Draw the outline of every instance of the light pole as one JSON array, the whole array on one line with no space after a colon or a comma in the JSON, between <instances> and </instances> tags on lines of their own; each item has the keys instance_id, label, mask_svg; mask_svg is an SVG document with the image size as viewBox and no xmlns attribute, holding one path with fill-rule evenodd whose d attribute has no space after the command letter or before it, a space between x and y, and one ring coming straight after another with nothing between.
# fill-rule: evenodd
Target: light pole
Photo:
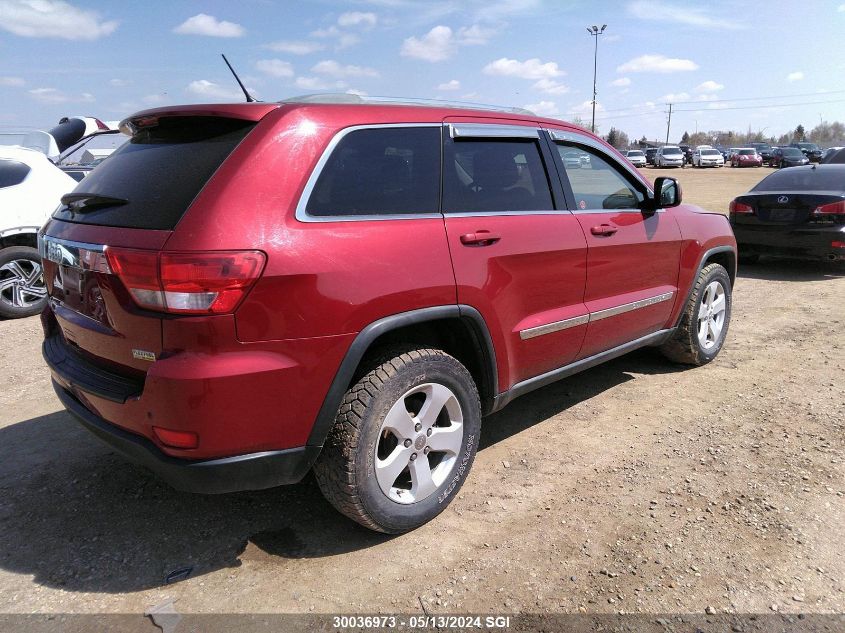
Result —
<instances>
[{"instance_id":1,"label":"light pole","mask_svg":"<svg viewBox=\"0 0 845 633\"><path fill-rule=\"evenodd\" d=\"M594 24L592 27L587 27L588 32L590 35L595 37L594 62L594 81L592 107L592 114L591 131L595 134L595 114L597 90L596 84L597 64L597 50L598 36L601 35L607 26L605 23L600 28Z\"/></svg>"}]
</instances>

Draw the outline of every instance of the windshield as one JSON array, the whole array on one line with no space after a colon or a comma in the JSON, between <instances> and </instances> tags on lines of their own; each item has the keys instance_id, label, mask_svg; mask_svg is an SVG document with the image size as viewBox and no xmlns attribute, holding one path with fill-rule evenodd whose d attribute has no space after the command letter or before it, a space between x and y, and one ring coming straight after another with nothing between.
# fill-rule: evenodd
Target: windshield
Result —
<instances>
[{"instance_id":1,"label":"windshield","mask_svg":"<svg viewBox=\"0 0 845 633\"><path fill-rule=\"evenodd\" d=\"M801 151L795 148L788 148L783 150L783 154L784 156L793 157L800 157L803 155Z\"/></svg>"},{"instance_id":2,"label":"windshield","mask_svg":"<svg viewBox=\"0 0 845 633\"><path fill-rule=\"evenodd\" d=\"M678 148L664 148L663 150L663 154L664 156L669 155L678 155L682 154L681 150Z\"/></svg>"},{"instance_id":3,"label":"windshield","mask_svg":"<svg viewBox=\"0 0 845 633\"><path fill-rule=\"evenodd\" d=\"M716 150L710 149L706 149L704 150L700 150L700 154L703 156L721 156L721 154Z\"/></svg>"},{"instance_id":4,"label":"windshield","mask_svg":"<svg viewBox=\"0 0 845 633\"><path fill-rule=\"evenodd\" d=\"M813 151L818 150L818 146L816 144L812 143L797 143L798 147L803 150Z\"/></svg>"},{"instance_id":5,"label":"windshield","mask_svg":"<svg viewBox=\"0 0 845 633\"><path fill-rule=\"evenodd\" d=\"M642 157L644 156L643 152L638 150L633 150L635 151L629 151L627 155L629 156L627 157Z\"/></svg>"},{"instance_id":6,"label":"windshield","mask_svg":"<svg viewBox=\"0 0 845 633\"><path fill-rule=\"evenodd\" d=\"M744 149L738 151L738 154L741 155L751 156L756 155L756 150L750 149Z\"/></svg>"},{"instance_id":7,"label":"windshield","mask_svg":"<svg viewBox=\"0 0 845 633\"><path fill-rule=\"evenodd\" d=\"M70 149L59 159L58 164L62 166L88 166L97 164L107 157L119 147L129 140L129 137L119 132L108 132L88 137Z\"/></svg>"}]
</instances>

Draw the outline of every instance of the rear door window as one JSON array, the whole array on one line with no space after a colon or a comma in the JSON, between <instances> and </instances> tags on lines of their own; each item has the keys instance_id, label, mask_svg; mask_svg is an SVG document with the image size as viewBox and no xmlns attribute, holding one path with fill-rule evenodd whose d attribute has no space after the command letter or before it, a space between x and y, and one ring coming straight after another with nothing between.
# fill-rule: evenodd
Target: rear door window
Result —
<instances>
[{"instance_id":1,"label":"rear door window","mask_svg":"<svg viewBox=\"0 0 845 633\"><path fill-rule=\"evenodd\" d=\"M553 210L554 205L546 171L537 141L525 139L467 140L455 139L445 143L443 212L495 212Z\"/></svg>"},{"instance_id":2,"label":"rear door window","mask_svg":"<svg viewBox=\"0 0 845 633\"><path fill-rule=\"evenodd\" d=\"M439 213L440 167L440 127L390 127L356 129L347 133L341 138L323 166L308 198L305 211L309 216L320 217L363 216L383 216Z\"/></svg>"},{"instance_id":3,"label":"rear door window","mask_svg":"<svg viewBox=\"0 0 845 633\"><path fill-rule=\"evenodd\" d=\"M77 223L130 228L172 230L216 170L254 126L254 122L220 117L165 117L157 125L141 129L127 142L113 152L77 186L73 193L86 193L127 201L116 206L99 205L81 212L60 206L53 218Z\"/></svg>"}]
</instances>

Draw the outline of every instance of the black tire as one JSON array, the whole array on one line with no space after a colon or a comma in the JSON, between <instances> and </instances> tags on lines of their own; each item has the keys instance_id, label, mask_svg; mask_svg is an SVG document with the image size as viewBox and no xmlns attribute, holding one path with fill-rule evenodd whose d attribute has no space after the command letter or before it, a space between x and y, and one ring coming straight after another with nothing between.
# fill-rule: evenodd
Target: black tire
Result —
<instances>
[{"instance_id":1,"label":"black tire","mask_svg":"<svg viewBox=\"0 0 845 633\"><path fill-rule=\"evenodd\" d=\"M731 280L725 268L719 264L713 263L704 267L697 277L679 326L672 338L660 347L660 351L669 359L679 363L700 366L710 362L717 356L722 347L729 328L732 304L731 293ZM699 321L698 317L706 290L715 281L721 285L725 299L725 317L718 338L714 340L712 346L706 348L699 339L698 330Z\"/></svg>"},{"instance_id":2,"label":"black tire","mask_svg":"<svg viewBox=\"0 0 845 633\"><path fill-rule=\"evenodd\" d=\"M367 528L384 533L399 534L419 527L441 513L457 493L468 475L478 446L481 424L481 415L478 391L471 375L459 361L441 350L431 349L392 350L347 391L314 469L315 476L323 495L339 511ZM402 402L412 419L414 406L423 406L413 390L428 384L449 389L454 397L449 406L459 405L462 418L460 448L453 457L445 453L423 453L426 437L424 428L413 427L417 437L400 446L400 438L382 427L389 412ZM401 503L387 495L378 480L377 465L379 460L411 451L424 467L445 477L434 490L417 501ZM390 494L413 497L411 460L391 485L407 483L407 491L400 485L390 489ZM435 427L440 427L445 418L445 429L455 424L453 413L442 404ZM445 461L451 459L450 469Z\"/></svg>"},{"instance_id":3,"label":"black tire","mask_svg":"<svg viewBox=\"0 0 845 633\"><path fill-rule=\"evenodd\" d=\"M46 304L46 292L41 272L41 259L37 250L33 248L24 246L17 246L0 249L0 318L20 318L39 314ZM23 285L24 274L28 281L34 273L38 273L37 280ZM40 299L33 293L37 289Z\"/></svg>"}]
</instances>

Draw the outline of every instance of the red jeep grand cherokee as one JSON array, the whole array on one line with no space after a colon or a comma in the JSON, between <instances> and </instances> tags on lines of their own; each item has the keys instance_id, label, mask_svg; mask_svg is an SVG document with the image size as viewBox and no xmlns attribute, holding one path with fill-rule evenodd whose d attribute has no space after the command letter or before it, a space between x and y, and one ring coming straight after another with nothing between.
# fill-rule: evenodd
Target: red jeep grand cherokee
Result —
<instances>
[{"instance_id":1,"label":"red jeep grand cherokee","mask_svg":"<svg viewBox=\"0 0 845 633\"><path fill-rule=\"evenodd\" d=\"M413 529L441 513L466 479L478 446L482 418L520 395L643 346L659 346L675 361L700 365L716 357L728 331L737 247L726 216L680 205L681 189L672 178L657 178L655 190L616 150L582 129L522 112L366 102L355 103L327 103L311 98L272 103L167 107L141 112L123 122L132 138L65 197L39 239L50 300L43 316L45 354L58 396L69 411L102 440L183 490L218 493L298 482L312 467L323 493L337 509L369 528L393 534ZM561 157L574 150L590 157L576 169L566 166Z\"/></svg>"}]
</instances>

